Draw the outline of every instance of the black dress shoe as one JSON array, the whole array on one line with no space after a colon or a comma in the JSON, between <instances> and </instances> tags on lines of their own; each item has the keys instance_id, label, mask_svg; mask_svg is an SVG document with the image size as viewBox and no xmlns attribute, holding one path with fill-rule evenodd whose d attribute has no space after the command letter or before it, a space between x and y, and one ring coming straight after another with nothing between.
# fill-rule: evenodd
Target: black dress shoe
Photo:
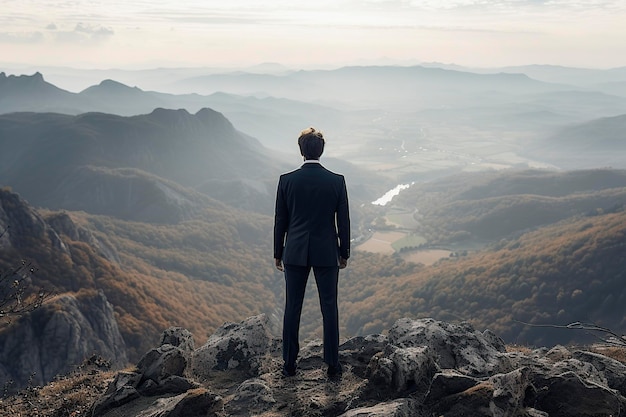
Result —
<instances>
[{"instance_id":1,"label":"black dress shoe","mask_svg":"<svg viewBox=\"0 0 626 417\"><path fill-rule=\"evenodd\" d=\"M282 375L286 377L291 377L296 375L296 365L290 366L285 365L282 370Z\"/></svg>"},{"instance_id":2,"label":"black dress shoe","mask_svg":"<svg viewBox=\"0 0 626 417\"><path fill-rule=\"evenodd\" d=\"M340 363L336 364L338 365L329 365L327 371L327 375L330 377L336 377L341 376L343 371L342 367Z\"/></svg>"}]
</instances>

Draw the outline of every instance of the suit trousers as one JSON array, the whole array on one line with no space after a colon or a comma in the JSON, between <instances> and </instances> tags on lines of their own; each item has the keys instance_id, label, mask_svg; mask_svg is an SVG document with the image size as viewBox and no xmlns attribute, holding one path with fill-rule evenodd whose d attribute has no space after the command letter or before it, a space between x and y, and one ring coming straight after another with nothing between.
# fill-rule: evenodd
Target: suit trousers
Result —
<instances>
[{"instance_id":1,"label":"suit trousers","mask_svg":"<svg viewBox=\"0 0 626 417\"><path fill-rule=\"evenodd\" d=\"M286 366L294 366L299 352L299 328L302 308L308 277L312 267L316 281L323 320L323 336L324 362L335 367L339 362L338 350L339 344L337 294L339 270L338 266L328 267L285 265L286 296L283 327L283 357Z\"/></svg>"}]
</instances>

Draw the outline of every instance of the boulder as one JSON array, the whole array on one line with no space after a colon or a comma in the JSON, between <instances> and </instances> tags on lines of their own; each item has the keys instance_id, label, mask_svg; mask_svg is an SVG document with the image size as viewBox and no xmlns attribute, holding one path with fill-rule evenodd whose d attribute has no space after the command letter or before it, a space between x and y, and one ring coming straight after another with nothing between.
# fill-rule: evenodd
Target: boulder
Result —
<instances>
[{"instance_id":1,"label":"boulder","mask_svg":"<svg viewBox=\"0 0 626 417\"><path fill-rule=\"evenodd\" d=\"M375 334L373 335L359 336L349 339L339 346L339 353L341 362L345 365L349 366L352 372L361 378L365 378L368 366L373 356L382 351L388 343L388 339L385 335Z\"/></svg>"},{"instance_id":2,"label":"boulder","mask_svg":"<svg viewBox=\"0 0 626 417\"><path fill-rule=\"evenodd\" d=\"M194 389L198 389L199 385L189 380L183 376L187 368L190 343L186 337L192 334L186 330L169 328L162 334L161 341L170 341L181 344L187 351L179 347L166 343L151 350L145 354L139 362L135 372L122 372L118 374L103 396L96 401L92 407L92 413L94 417L102 415L111 409L120 407L141 397L147 397L160 395L171 396L179 396L179 400L170 409L168 405L163 405L168 413L172 412L182 406L178 405L181 400L186 403L184 393ZM183 414L162 414L163 416L168 415L185 415ZM166 404L173 404L169 399ZM185 337L173 337L177 335Z\"/></svg>"},{"instance_id":3,"label":"boulder","mask_svg":"<svg viewBox=\"0 0 626 417\"><path fill-rule=\"evenodd\" d=\"M229 415L236 415L245 411L249 414L260 414L269 409L276 403L273 391L268 382L260 378L253 378L244 381L237 387L233 398L229 403L226 409Z\"/></svg>"},{"instance_id":4,"label":"boulder","mask_svg":"<svg viewBox=\"0 0 626 417\"><path fill-rule=\"evenodd\" d=\"M378 394L382 398L392 398L415 391L424 395L428 390L432 379L438 369L433 354L428 347L410 347L402 348L388 344L380 354L373 357L369 364L367 389Z\"/></svg>"},{"instance_id":5,"label":"boulder","mask_svg":"<svg viewBox=\"0 0 626 417\"><path fill-rule=\"evenodd\" d=\"M141 374L134 372L119 372L114 379L109 385L103 396L97 399L91 407L91 413L92 417L102 416L111 409L119 407L132 401L140 397L137 388L142 378Z\"/></svg>"},{"instance_id":6,"label":"boulder","mask_svg":"<svg viewBox=\"0 0 626 417\"><path fill-rule=\"evenodd\" d=\"M183 376L187 365L187 360L182 350L175 346L166 344L151 350L142 357L137 366L138 370L145 379L149 379L159 384L167 378L171 376Z\"/></svg>"},{"instance_id":7,"label":"boulder","mask_svg":"<svg viewBox=\"0 0 626 417\"><path fill-rule=\"evenodd\" d=\"M436 356L436 362L440 369L455 369L467 375L477 377L485 377L498 373L508 372L514 369L506 355L506 349L504 343L490 332L481 333L476 331L470 323L453 324L431 319L412 320L407 318L397 320L389 331L389 343L401 347L412 347L427 346Z\"/></svg>"},{"instance_id":8,"label":"boulder","mask_svg":"<svg viewBox=\"0 0 626 417\"><path fill-rule=\"evenodd\" d=\"M589 417L621 416L626 404L626 400L617 392L593 382L586 381L574 372L570 371L548 378L546 385L538 390L535 402L535 407L542 411L547 412L550 417L564 417L568 416Z\"/></svg>"},{"instance_id":9,"label":"boulder","mask_svg":"<svg viewBox=\"0 0 626 417\"><path fill-rule=\"evenodd\" d=\"M250 376L258 376L263 367L272 344L272 337L268 320L264 313L247 319L237 324L233 323L228 323L222 326L211 336L205 344L194 352L192 371L193 375L203 380L209 379L212 373L219 371L236 370Z\"/></svg>"},{"instance_id":10,"label":"boulder","mask_svg":"<svg viewBox=\"0 0 626 417\"><path fill-rule=\"evenodd\" d=\"M425 401L426 403L431 404L436 402L442 398L462 392L480 383L480 380L463 374L451 369L446 369L436 373L432 379Z\"/></svg>"},{"instance_id":11,"label":"boulder","mask_svg":"<svg viewBox=\"0 0 626 417\"><path fill-rule=\"evenodd\" d=\"M195 349L195 345L192 333L188 330L180 327L170 327L163 332L161 337L160 346L167 344L174 346L180 349L185 353L192 353Z\"/></svg>"},{"instance_id":12,"label":"boulder","mask_svg":"<svg viewBox=\"0 0 626 417\"><path fill-rule=\"evenodd\" d=\"M396 400L375 405L374 406L358 408L350 410L340 415L339 417L418 417L422 414L417 411L417 406L414 400L406 398Z\"/></svg>"},{"instance_id":13,"label":"boulder","mask_svg":"<svg viewBox=\"0 0 626 417\"><path fill-rule=\"evenodd\" d=\"M574 358L583 362L589 363L595 367L606 379L606 383L608 387L619 391L621 395L626 396L626 365L616 360L597 353L595 353L584 351L577 351L572 354Z\"/></svg>"},{"instance_id":14,"label":"boulder","mask_svg":"<svg viewBox=\"0 0 626 417\"><path fill-rule=\"evenodd\" d=\"M463 415L472 416L498 417L527 415L525 400L526 390L530 384L529 379L530 370L526 367L504 374L496 374L482 382L478 382L463 391L437 399L435 393L429 393L429 402L434 402L432 407L436 411L436 415L451 416ZM470 385L471 381L457 377L453 379L459 388L464 384ZM439 387L438 392L444 392Z\"/></svg>"}]
</instances>

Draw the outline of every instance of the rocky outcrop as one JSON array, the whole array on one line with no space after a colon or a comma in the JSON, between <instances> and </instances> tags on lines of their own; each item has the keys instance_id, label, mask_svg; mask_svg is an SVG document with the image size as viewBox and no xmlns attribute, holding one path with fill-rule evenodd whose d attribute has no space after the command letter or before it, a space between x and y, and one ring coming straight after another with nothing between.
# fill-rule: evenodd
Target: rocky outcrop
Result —
<instances>
[{"instance_id":1,"label":"rocky outcrop","mask_svg":"<svg viewBox=\"0 0 626 417\"><path fill-rule=\"evenodd\" d=\"M113 309L102 292L86 292L75 296L68 294L57 297L31 313L21 317L17 323L0 331L0 385L10 389L23 387L29 384L40 385L49 382L57 375L67 373L93 354L97 354L109 361L115 367L125 366L127 361L125 344L118 328Z\"/></svg>"},{"instance_id":2,"label":"rocky outcrop","mask_svg":"<svg viewBox=\"0 0 626 417\"><path fill-rule=\"evenodd\" d=\"M0 234L4 232L3 236L0 240L0 248L6 247L18 250L29 247L32 243L33 239L38 240L49 241L50 246L69 256L69 250L54 229L49 226L40 214L18 195L7 189L0 189Z\"/></svg>"},{"instance_id":3,"label":"rocky outcrop","mask_svg":"<svg viewBox=\"0 0 626 417\"><path fill-rule=\"evenodd\" d=\"M66 235L70 240L84 242L91 246L101 255L106 259L117 264L120 262L119 255L113 245L108 241L98 239L87 229L76 224L67 212L62 211L50 214L45 219L52 229L59 235Z\"/></svg>"},{"instance_id":4,"label":"rocky outcrop","mask_svg":"<svg viewBox=\"0 0 626 417\"><path fill-rule=\"evenodd\" d=\"M148 352L139 362L136 369L130 372L126 371L118 373L103 396L95 402L92 408L92 416L106 415L110 410L122 408L128 405L135 407L134 403L143 401L147 404L142 411L142 416L167 417L187 417L217 415L211 412L222 410L222 398L203 388L198 384L184 377L193 349L193 340L188 330L177 328L169 328L162 336L160 346ZM153 397L154 401L145 401L145 399ZM129 416L131 411L122 413Z\"/></svg>"},{"instance_id":5,"label":"rocky outcrop","mask_svg":"<svg viewBox=\"0 0 626 417\"><path fill-rule=\"evenodd\" d=\"M203 346L195 350L188 342L193 339L182 328L168 329L162 339L162 345L146 354L134 372L119 373L106 393L92 408L94 417L110 417L134 413L149 416L290 416L294 415L355 417L456 416L499 417L626 416L626 400L624 396L626 365L597 352L573 351L561 346L525 352L507 350L502 340L489 331L479 332L467 323L454 324L428 319L418 320L402 319L397 321L387 335L373 335L351 338L340 346L340 356L345 370L341 380L327 379L321 357L322 343L316 339L302 346L296 377L286 378L281 375L282 362L278 341L269 334L267 318L263 314L236 324L228 323L216 331Z\"/></svg>"}]
</instances>

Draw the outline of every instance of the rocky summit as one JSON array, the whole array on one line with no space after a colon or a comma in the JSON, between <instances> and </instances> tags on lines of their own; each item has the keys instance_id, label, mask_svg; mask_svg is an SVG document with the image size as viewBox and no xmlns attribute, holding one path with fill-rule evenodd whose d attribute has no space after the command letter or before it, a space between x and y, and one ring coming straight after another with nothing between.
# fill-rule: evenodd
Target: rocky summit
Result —
<instances>
[{"instance_id":1,"label":"rocky summit","mask_svg":"<svg viewBox=\"0 0 626 417\"><path fill-rule=\"evenodd\" d=\"M551 349L508 349L500 338L488 330L480 332L467 323L453 324L432 319L399 319L385 335L370 335L351 338L340 346L340 357L345 369L342 377L329 379L321 359L322 343L316 339L302 346L296 376L284 377L281 373L282 363L279 340L272 336L268 319L262 314L237 323L228 323L216 331L203 346L195 348L191 332L181 328L170 328L163 333L160 345L146 353L137 365L116 374L105 393L96 400L90 410L93 417L140 416L144 417L245 416L314 416L370 417L437 416L528 416L626 416L626 365L599 353L557 346Z\"/></svg>"}]
</instances>

